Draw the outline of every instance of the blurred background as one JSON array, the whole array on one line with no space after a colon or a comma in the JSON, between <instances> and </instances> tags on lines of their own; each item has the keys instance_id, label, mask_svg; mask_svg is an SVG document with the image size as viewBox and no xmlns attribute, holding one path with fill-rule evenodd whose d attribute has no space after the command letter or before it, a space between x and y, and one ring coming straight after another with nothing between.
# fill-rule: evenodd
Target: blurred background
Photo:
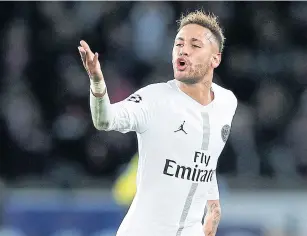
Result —
<instances>
[{"instance_id":1,"label":"blurred background","mask_svg":"<svg viewBox=\"0 0 307 236\"><path fill-rule=\"evenodd\" d=\"M138 158L136 137L134 133L99 132L93 127L89 107L89 81L81 62L77 49L80 39L86 40L94 51L99 53L110 96L112 102L120 101L147 84L173 79L171 52L177 27L176 21L182 13L200 8L218 15L225 32L226 44L222 63L216 71L214 82L234 91L239 102L230 137L219 161L218 174L223 215L217 236L307 236L307 230L307 65L306 61L307 21L307 3L300 2L99 2L1 2L0 7L0 175L0 236L114 236L135 192L134 178Z\"/></svg>"}]
</instances>

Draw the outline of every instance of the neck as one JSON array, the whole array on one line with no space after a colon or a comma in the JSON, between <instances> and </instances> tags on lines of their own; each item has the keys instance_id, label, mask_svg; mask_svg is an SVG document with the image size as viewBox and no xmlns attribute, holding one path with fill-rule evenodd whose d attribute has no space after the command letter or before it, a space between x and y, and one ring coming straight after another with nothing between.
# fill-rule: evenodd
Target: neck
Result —
<instances>
[{"instance_id":1,"label":"neck","mask_svg":"<svg viewBox=\"0 0 307 236\"><path fill-rule=\"evenodd\" d=\"M214 95L211 89L212 83L212 76L210 80L210 78L204 78L202 81L195 84L186 84L184 83L179 81L178 87L179 87L181 91L182 91L188 95L202 105L207 105L213 101L214 97Z\"/></svg>"}]
</instances>

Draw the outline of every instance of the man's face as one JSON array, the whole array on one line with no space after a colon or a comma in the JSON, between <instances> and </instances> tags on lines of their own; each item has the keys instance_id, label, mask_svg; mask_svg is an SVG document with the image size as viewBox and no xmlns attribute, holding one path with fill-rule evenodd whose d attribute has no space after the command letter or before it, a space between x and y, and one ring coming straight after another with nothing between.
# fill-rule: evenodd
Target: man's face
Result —
<instances>
[{"instance_id":1,"label":"man's face","mask_svg":"<svg viewBox=\"0 0 307 236\"><path fill-rule=\"evenodd\" d=\"M210 30L201 26L194 24L190 24L183 27L178 33L175 40L173 49L172 58L173 67L174 73L174 78L179 81L183 82L187 84L194 84L199 82L203 80L204 76L208 73L209 70L212 70L218 66L221 58L216 41Z\"/></svg>"}]
</instances>

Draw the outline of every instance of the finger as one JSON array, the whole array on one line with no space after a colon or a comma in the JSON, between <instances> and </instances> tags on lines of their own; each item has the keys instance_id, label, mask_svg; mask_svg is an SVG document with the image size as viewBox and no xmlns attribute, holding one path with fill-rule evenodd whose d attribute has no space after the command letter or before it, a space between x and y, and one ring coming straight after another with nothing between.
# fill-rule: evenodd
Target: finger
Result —
<instances>
[{"instance_id":1,"label":"finger","mask_svg":"<svg viewBox=\"0 0 307 236\"><path fill-rule=\"evenodd\" d=\"M84 40L81 40L80 43L83 48L86 52L86 58L87 62L89 62L93 60L94 55L89 46Z\"/></svg>"},{"instance_id":2,"label":"finger","mask_svg":"<svg viewBox=\"0 0 307 236\"><path fill-rule=\"evenodd\" d=\"M92 63L94 56L94 55L90 50L86 50L86 55L85 53L86 58L86 62L88 63Z\"/></svg>"},{"instance_id":3,"label":"finger","mask_svg":"<svg viewBox=\"0 0 307 236\"><path fill-rule=\"evenodd\" d=\"M83 65L85 68L86 70L86 61L84 60L86 60L84 55L80 52L79 51L80 55Z\"/></svg>"},{"instance_id":4,"label":"finger","mask_svg":"<svg viewBox=\"0 0 307 236\"><path fill-rule=\"evenodd\" d=\"M87 52L81 49L81 56L83 63L84 66L87 72L89 73L90 70L89 67L93 67L93 59L94 55L91 55L90 52Z\"/></svg>"},{"instance_id":5,"label":"finger","mask_svg":"<svg viewBox=\"0 0 307 236\"><path fill-rule=\"evenodd\" d=\"M82 47L90 56L94 56L94 55L89 46L84 40L81 40L80 43Z\"/></svg>"},{"instance_id":6,"label":"finger","mask_svg":"<svg viewBox=\"0 0 307 236\"><path fill-rule=\"evenodd\" d=\"M84 49L82 47L78 47L79 52L81 57L83 61L84 63L85 61L86 53Z\"/></svg>"},{"instance_id":7,"label":"finger","mask_svg":"<svg viewBox=\"0 0 307 236\"><path fill-rule=\"evenodd\" d=\"M78 46L78 50L83 53L85 53L86 52L84 48L82 46Z\"/></svg>"},{"instance_id":8,"label":"finger","mask_svg":"<svg viewBox=\"0 0 307 236\"><path fill-rule=\"evenodd\" d=\"M78 47L79 53L84 67L86 68L86 52L84 51L85 50L80 47Z\"/></svg>"},{"instance_id":9,"label":"finger","mask_svg":"<svg viewBox=\"0 0 307 236\"><path fill-rule=\"evenodd\" d=\"M86 52L85 51L82 47L78 47L78 52L79 50L80 55L82 55L82 57L85 57Z\"/></svg>"},{"instance_id":10,"label":"finger","mask_svg":"<svg viewBox=\"0 0 307 236\"><path fill-rule=\"evenodd\" d=\"M86 54L85 50L81 47L78 47L79 53L80 54L83 65L88 75L88 76L92 76L91 75L89 71L88 67L86 63Z\"/></svg>"},{"instance_id":11,"label":"finger","mask_svg":"<svg viewBox=\"0 0 307 236\"><path fill-rule=\"evenodd\" d=\"M98 53L96 52L93 59L93 65L95 68L98 62Z\"/></svg>"},{"instance_id":12,"label":"finger","mask_svg":"<svg viewBox=\"0 0 307 236\"><path fill-rule=\"evenodd\" d=\"M80 44L85 50L91 50L88 44L83 40L82 41L81 39Z\"/></svg>"}]
</instances>

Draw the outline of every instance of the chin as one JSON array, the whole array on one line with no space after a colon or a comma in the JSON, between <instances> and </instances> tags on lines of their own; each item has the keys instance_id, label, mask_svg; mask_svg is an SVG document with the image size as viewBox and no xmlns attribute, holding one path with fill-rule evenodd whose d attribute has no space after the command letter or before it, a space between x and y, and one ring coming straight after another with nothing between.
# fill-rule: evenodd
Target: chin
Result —
<instances>
[{"instance_id":1,"label":"chin","mask_svg":"<svg viewBox=\"0 0 307 236\"><path fill-rule=\"evenodd\" d=\"M188 77L184 76L175 76L175 79L180 82L186 84L195 84L199 82L200 80L197 78Z\"/></svg>"}]
</instances>

